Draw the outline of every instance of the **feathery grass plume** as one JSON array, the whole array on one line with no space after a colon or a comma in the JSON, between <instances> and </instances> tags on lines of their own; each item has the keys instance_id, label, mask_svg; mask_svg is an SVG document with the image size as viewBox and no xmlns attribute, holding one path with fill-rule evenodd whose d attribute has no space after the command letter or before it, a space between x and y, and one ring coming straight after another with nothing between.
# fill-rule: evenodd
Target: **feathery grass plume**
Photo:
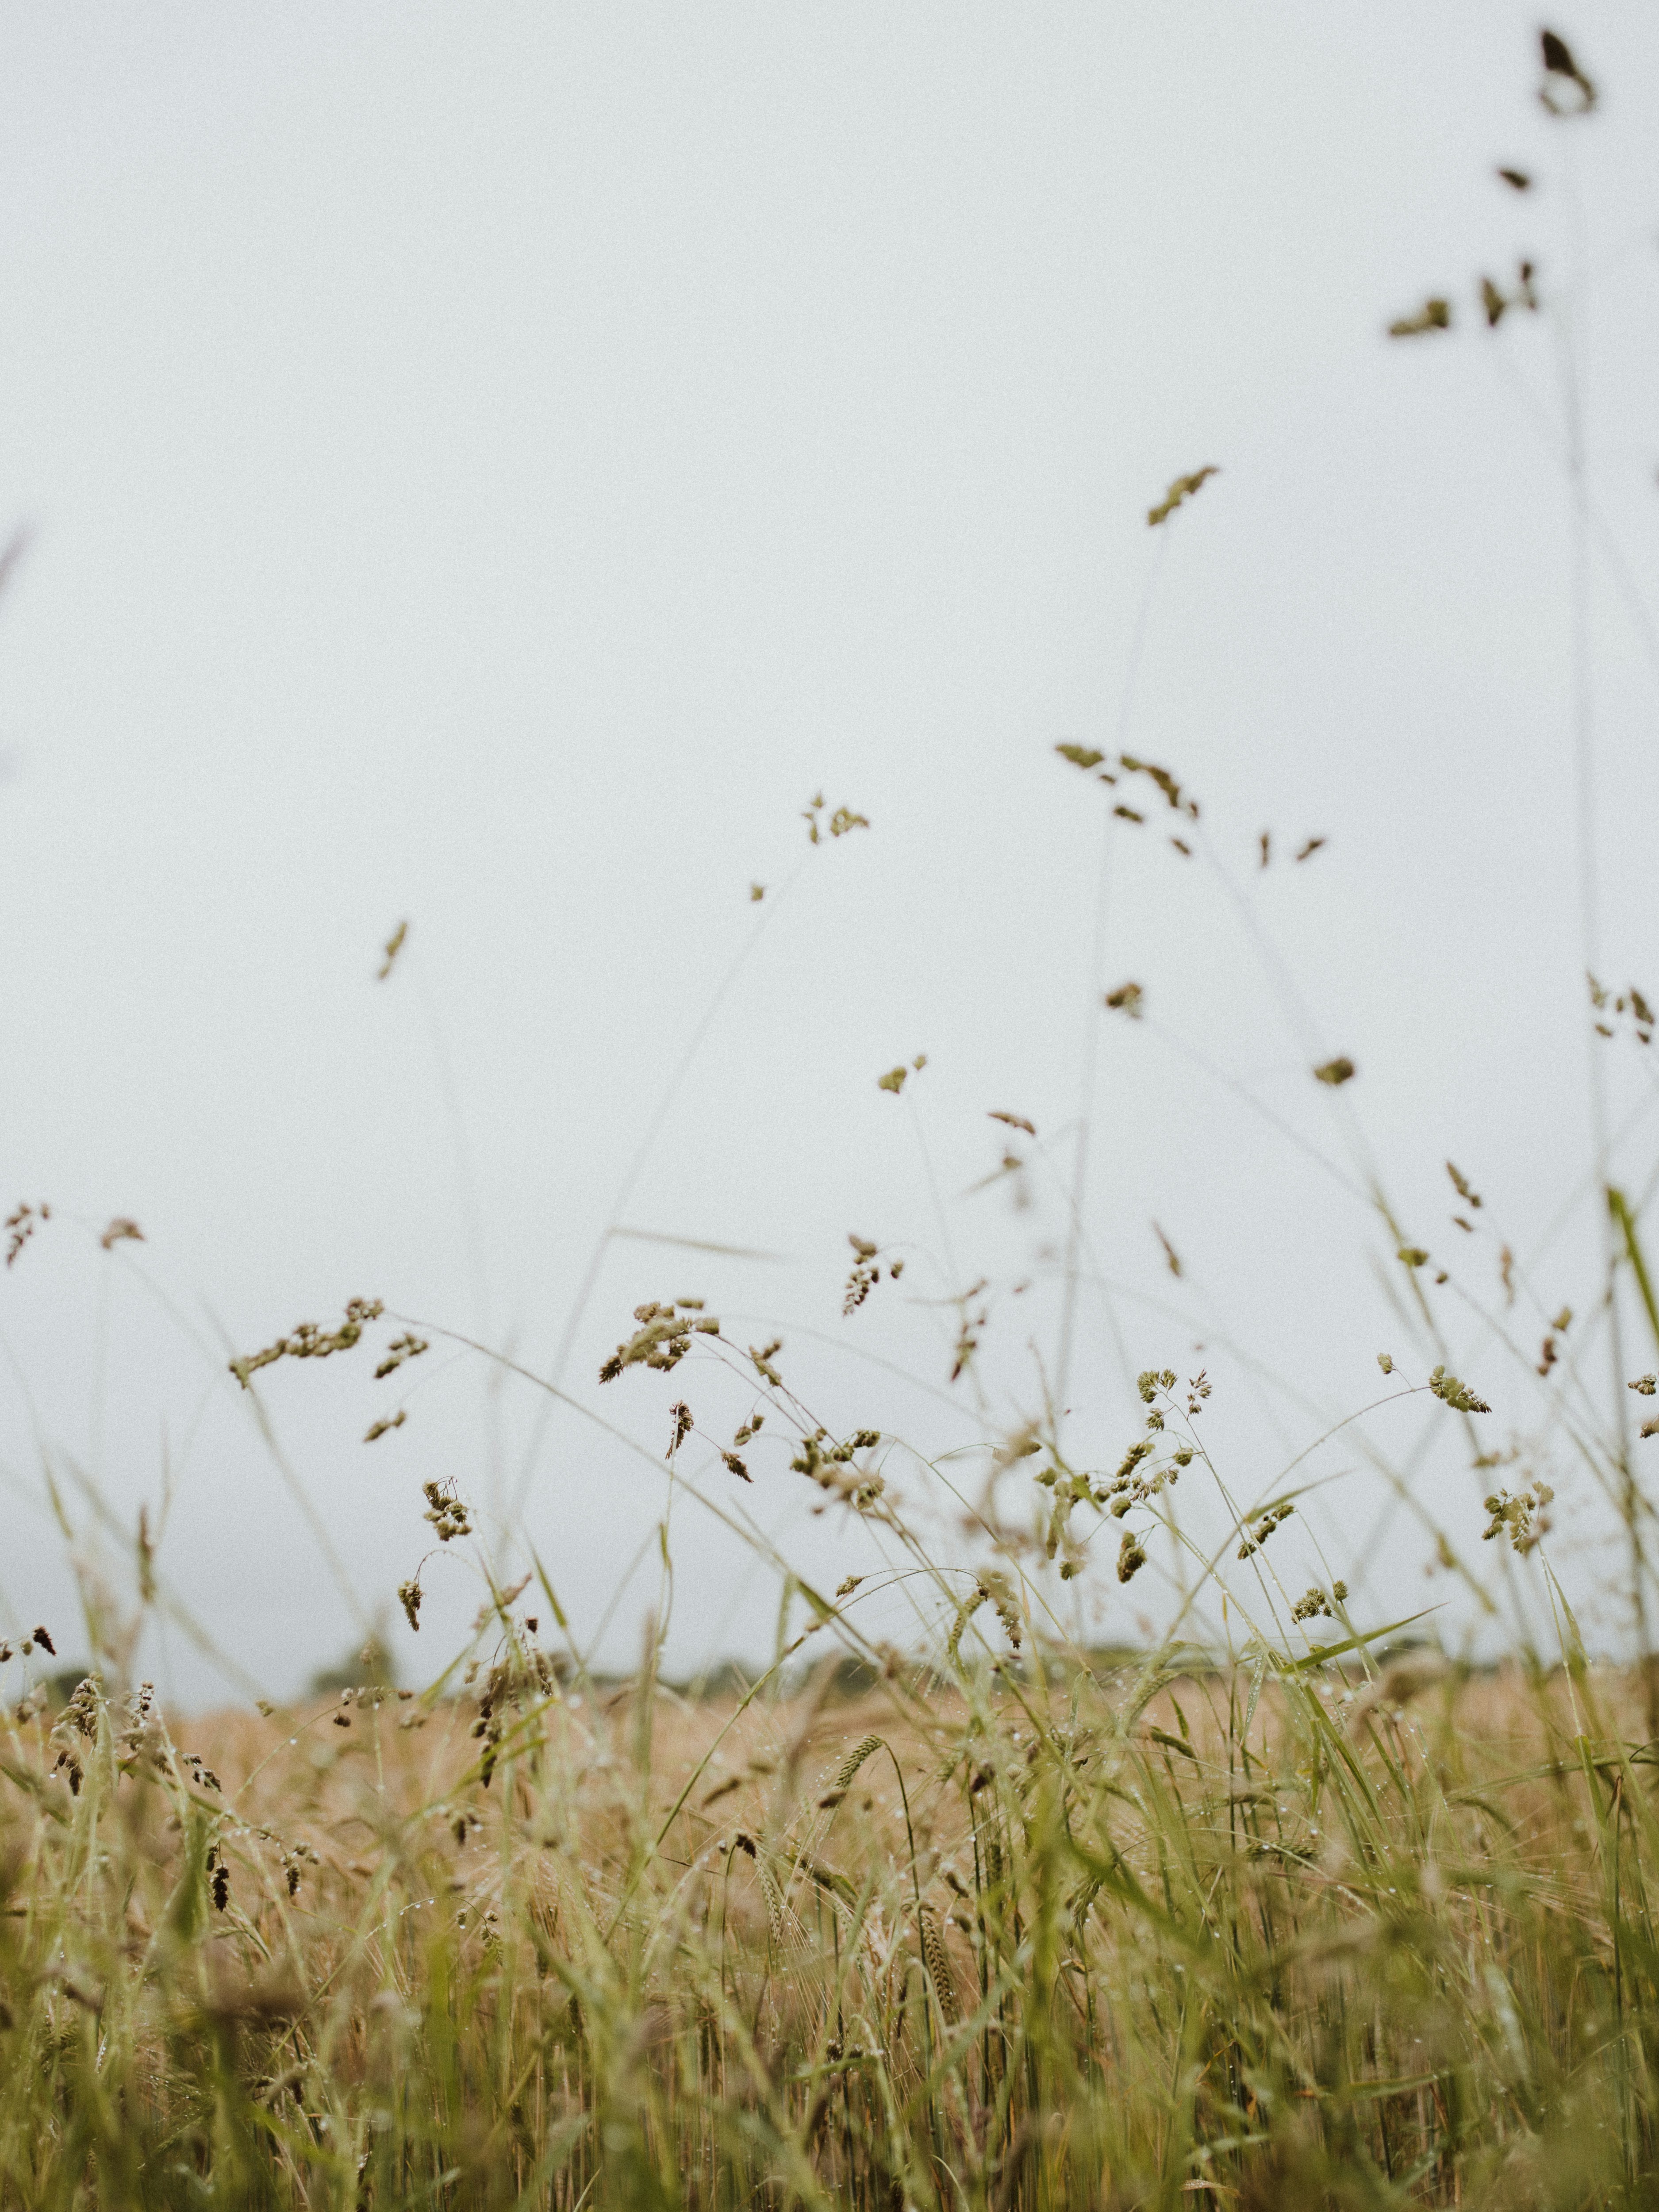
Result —
<instances>
[{"instance_id":1,"label":"feathery grass plume","mask_svg":"<svg viewBox=\"0 0 1659 2212\"><path fill-rule=\"evenodd\" d=\"M1192 473L1178 477L1171 482L1163 499L1146 512L1149 526L1158 526L1189 498L1195 495L1208 479L1221 471L1214 465L1206 465Z\"/></svg>"},{"instance_id":2,"label":"feathery grass plume","mask_svg":"<svg viewBox=\"0 0 1659 2212\"><path fill-rule=\"evenodd\" d=\"M400 1408L391 1416L378 1419L371 1425L363 1439L366 1443L373 1443L391 1431L404 1425L407 1419L406 1409Z\"/></svg>"},{"instance_id":3,"label":"feathery grass plume","mask_svg":"<svg viewBox=\"0 0 1659 2212\"><path fill-rule=\"evenodd\" d=\"M1474 1191L1466 1177L1451 1161L1446 1160L1445 1164L1447 1173L1460 1197L1471 1210L1479 1210L1484 1203L1481 1196Z\"/></svg>"},{"instance_id":4,"label":"feathery grass plume","mask_svg":"<svg viewBox=\"0 0 1659 2212\"><path fill-rule=\"evenodd\" d=\"M1328 838L1322 836L1310 836L1292 857L1296 863L1305 862L1328 843Z\"/></svg>"},{"instance_id":5,"label":"feathery grass plume","mask_svg":"<svg viewBox=\"0 0 1659 2212\"><path fill-rule=\"evenodd\" d=\"M1523 1556L1534 1549L1552 1526L1545 1510L1553 1501L1555 1493L1549 1486L1540 1481L1513 1496L1504 1488L1487 1497L1483 1503L1490 1520L1483 1534L1483 1541L1506 1536L1516 1552Z\"/></svg>"},{"instance_id":6,"label":"feathery grass plume","mask_svg":"<svg viewBox=\"0 0 1659 2212\"><path fill-rule=\"evenodd\" d=\"M1435 1395L1455 1410L1468 1413L1485 1413L1492 1410L1489 1405L1455 1376L1448 1373L1443 1365L1437 1365L1430 1378L1429 1388Z\"/></svg>"},{"instance_id":7,"label":"feathery grass plume","mask_svg":"<svg viewBox=\"0 0 1659 2212\"><path fill-rule=\"evenodd\" d=\"M1339 1580L1332 1584L1328 1596L1316 1586L1311 1586L1292 1604L1291 1614L1292 1620L1298 1623L1321 1617L1334 1619L1338 1618L1335 1608L1347 1598L1347 1588L1345 1582Z\"/></svg>"},{"instance_id":8,"label":"feathery grass plume","mask_svg":"<svg viewBox=\"0 0 1659 2212\"><path fill-rule=\"evenodd\" d=\"M125 1216L112 1218L100 1235L99 1241L101 1249L109 1252L118 1241L144 1241L143 1233L137 1223Z\"/></svg>"},{"instance_id":9,"label":"feathery grass plume","mask_svg":"<svg viewBox=\"0 0 1659 2212\"><path fill-rule=\"evenodd\" d=\"M375 1380L385 1379L409 1360L422 1356L429 1349L428 1342L417 1337L411 1332L408 1332L389 1343L385 1356L374 1370Z\"/></svg>"},{"instance_id":10,"label":"feathery grass plume","mask_svg":"<svg viewBox=\"0 0 1659 2212\"><path fill-rule=\"evenodd\" d=\"M48 1744L58 1747L53 1772L63 1771L72 1796L79 1796L85 1772L82 1755L85 1745L97 1738L105 1705L100 1683L91 1676L81 1679L49 1733Z\"/></svg>"},{"instance_id":11,"label":"feathery grass plume","mask_svg":"<svg viewBox=\"0 0 1659 2212\"><path fill-rule=\"evenodd\" d=\"M1643 993L1633 985L1617 995L1600 984L1593 974L1586 976L1592 1006L1605 1018L1595 1024L1596 1033L1610 1041L1620 1033L1620 1027L1627 1022L1638 1043L1647 1047L1652 1041L1655 1022L1654 1010Z\"/></svg>"},{"instance_id":12,"label":"feathery grass plume","mask_svg":"<svg viewBox=\"0 0 1659 2212\"><path fill-rule=\"evenodd\" d=\"M720 1335L719 1319L701 1314L702 1299L673 1303L647 1302L635 1309L633 1317L640 1325L633 1336L622 1343L599 1369L599 1378L602 1383L615 1380L628 1368L639 1365L659 1371L672 1371L690 1350L694 1334Z\"/></svg>"},{"instance_id":13,"label":"feathery grass plume","mask_svg":"<svg viewBox=\"0 0 1659 2212\"><path fill-rule=\"evenodd\" d=\"M1237 1548L1237 1556L1241 1561L1248 1559L1268 1542L1276 1531L1295 1511L1294 1501L1282 1501L1267 1510L1248 1527L1243 1538Z\"/></svg>"},{"instance_id":14,"label":"feathery grass plume","mask_svg":"<svg viewBox=\"0 0 1659 2212\"><path fill-rule=\"evenodd\" d=\"M384 945L382 963L377 972L376 981L384 981L389 978L408 936L410 925L406 919L398 922Z\"/></svg>"},{"instance_id":15,"label":"feathery grass plume","mask_svg":"<svg viewBox=\"0 0 1659 2212\"><path fill-rule=\"evenodd\" d=\"M842 1318L848 1317L863 1305L881 1278L881 1268L876 1264L879 1249L875 1243L849 1232L848 1241L854 1252L855 1261L844 1289L842 1303Z\"/></svg>"},{"instance_id":16,"label":"feathery grass plume","mask_svg":"<svg viewBox=\"0 0 1659 2212\"><path fill-rule=\"evenodd\" d=\"M426 1480L422 1486L428 1509L422 1517L433 1526L440 1541L446 1544L472 1534L469 1509L458 1495L453 1480L441 1484L434 1480Z\"/></svg>"},{"instance_id":17,"label":"feathery grass plume","mask_svg":"<svg viewBox=\"0 0 1659 2212\"><path fill-rule=\"evenodd\" d=\"M892 1068L878 1079L878 1088L895 1095L901 1093L911 1073L919 1072L927 1066L927 1054L917 1054L909 1066L899 1065Z\"/></svg>"},{"instance_id":18,"label":"feathery grass plume","mask_svg":"<svg viewBox=\"0 0 1659 2212\"><path fill-rule=\"evenodd\" d=\"M51 1206L43 1203L37 1206L21 1202L3 1224L9 1237L4 1265L9 1269L40 1224L51 1218Z\"/></svg>"},{"instance_id":19,"label":"feathery grass plume","mask_svg":"<svg viewBox=\"0 0 1659 2212\"><path fill-rule=\"evenodd\" d=\"M982 1279L956 1301L959 1312L958 1331L953 1349L952 1363L949 1380L955 1384L967 1370L978 1351L982 1332L989 1319L989 1306L981 1306L977 1311L971 1310L972 1303L988 1286Z\"/></svg>"},{"instance_id":20,"label":"feathery grass plume","mask_svg":"<svg viewBox=\"0 0 1659 2212\"><path fill-rule=\"evenodd\" d=\"M870 824L866 817L844 805L835 809L827 823L821 828L819 818L827 804L821 792L815 795L803 811L803 818L808 823L809 842L814 845L819 844L824 833L832 838L838 838L858 828L868 828ZM755 893L751 885L751 898Z\"/></svg>"},{"instance_id":21,"label":"feathery grass plume","mask_svg":"<svg viewBox=\"0 0 1659 2212\"><path fill-rule=\"evenodd\" d=\"M1134 981L1128 981L1117 987L1104 996L1104 1004L1110 1010L1121 1012L1133 1019L1142 1018L1144 1012L1145 994L1141 985Z\"/></svg>"},{"instance_id":22,"label":"feathery grass plume","mask_svg":"<svg viewBox=\"0 0 1659 2212\"><path fill-rule=\"evenodd\" d=\"M291 1333L254 1354L230 1360L228 1368L246 1389L253 1373L287 1356L296 1358L324 1358L354 1347L361 1339L364 1327L385 1312L381 1300L353 1299L348 1302L342 1322L334 1330L324 1330L313 1322L300 1322Z\"/></svg>"},{"instance_id":23,"label":"feathery grass plume","mask_svg":"<svg viewBox=\"0 0 1659 2212\"><path fill-rule=\"evenodd\" d=\"M873 1449L880 1441L879 1431L862 1428L838 1444L830 1438L827 1431L821 1428L803 1437L799 1451L789 1461L790 1470L805 1475L834 1499L862 1514L874 1511L880 1507L886 1486L884 1478L872 1468L850 1465L858 1452Z\"/></svg>"},{"instance_id":24,"label":"feathery grass plume","mask_svg":"<svg viewBox=\"0 0 1659 2212\"><path fill-rule=\"evenodd\" d=\"M1354 1062L1346 1056L1339 1056L1316 1067L1313 1072L1316 1080L1328 1087L1339 1087L1353 1079L1357 1072Z\"/></svg>"},{"instance_id":25,"label":"feathery grass plume","mask_svg":"<svg viewBox=\"0 0 1659 2212\"><path fill-rule=\"evenodd\" d=\"M992 1606L1012 1649L1018 1652L1023 1646L1024 1623L1015 1589L1008 1576L1000 1570L987 1568L980 1571L976 1578L976 1589Z\"/></svg>"},{"instance_id":26,"label":"feathery grass plume","mask_svg":"<svg viewBox=\"0 0 1659 2212\"><path fill-rule=\"evenodd\" d=\"M1197 821L1200 815L1199 803L1184 791L1171 770L1123 752L1120 757L1118 765L1124 775L1144 776L1157 787L1170 808Z\"/></svg>"},{"instance_id":27,"label":"feathery grass plume","mask_svg":"<svg viewBox=\"0 0 1659 2212\"><path fill-rule=\"evenodd\" d=\"M1388 335L1392 338L1400 339L1414 337L1449 330L1452 322L1452 312L1449 302L1443 297L1434 296L1428 299L1421 308L1414 313L1399 317L1388 326Z\"/></svg>"}]
</instances>

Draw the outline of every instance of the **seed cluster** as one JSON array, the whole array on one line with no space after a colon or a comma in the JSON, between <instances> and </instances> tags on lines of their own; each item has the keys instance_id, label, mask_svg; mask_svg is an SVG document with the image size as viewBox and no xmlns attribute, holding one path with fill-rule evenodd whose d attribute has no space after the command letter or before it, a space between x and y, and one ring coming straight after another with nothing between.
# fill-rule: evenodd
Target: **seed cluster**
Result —
<instances>
[{"instance_id":1,"label":"seed cluster","mask_svg":"<svg viewBox=\"0 0 1659 2212\"><path fill-rule=\"evenodd\" d=\"M721 1326L716 1318L702 1316L702 1299L694 1297L665 1304L652 1301L634 1309L634 1318L641 1325L633 1336L620 1345L599 1370L601 1383L615 1380L629 1366L641 1365L658 1371L671 1371L689 1352L694 1333L719 1336Z\"/></svg>"},{"instance_id":2,"label":"seed cluster","mask_svg":"<svg viewBox=\"0 0 1659 2212\"><path fill-rule=\"evenodd\" d=\"M1429 1388L1435 1395L1455 1410L1469 1413L1483 1413L1491 1412L1491 1407L1441 1365L1437 1365L1430 1378Z\"/></svg>"},{"instance_id":3,"label":"seed cluster","mask_svg":"<svg viewBox=\"0 0 1659 2212\"><path fill-rule=\"evenodd\" d=\"M37 1206L26 1203L21 1203L3 1224L8 1237L5 1265L9 1269L39 1225L51 1218L51 1206L44 1202Z\"/></svg>"},{"instance_id":4,"label":"seed cluster","mask_svg":"<svg viewBox=\"0 0 1659 2212\"><path fill-rule=\"evenodd\" d=\"M1592 974L1587 977L1592 1006L1599 1017L1595 1025L1598 1034L1610 1040L1617 1035L1616 1023L1627 1016L1632 1030L1639 1044L1645 1046L1652 1042L1656 1018L1651 1005L1641 992L1633 986L1615 996L1601 985Z\"/></svg>"},{"instance_id":5,"label":"seed cluster","mask_svg":"<svg viewBox=\"0 0 1659 2212\"><path fill-rule=\"evenodd\" d=\"M842 1318L848 1317L864 1304L872 1290L882 1279L882 1268L878 1263L879 1248L877 1243L852 1233L848 1239L855 1254L855 1262L843 1291ZM902 1259L888 1262L887 1273L890 1279L896 1281L903 1273L904 1262Z\"/></svg>"},{"instance_id":6,"label":"seed cluster","mask_svg":"<svg viewBox=\"0 0 1659 2212\"><path fill-rule=\"evenodd\" d=\"M851 1465L857 1452L872 1449L880 1443L880 1432L863 1428L842 1443L831 1443L827 1431L821 1427L804 1437L799 1452L789 1462L791 1470L806 1476L833 1498L862 1513L872 1510L881 1501L886 1486L883 1477L872 1469Z\"/></svg>"},{"instance_id":7,"label":"seed cluster","mask_svg":"<svg viewBox=\"0 0 1659 2212\"><path fill-rule=\"evenodd\" d=\"M1311 1586L1291 1606L1291 1620L1298 1623L1318 1617L1337 1619L1335 1607L1346 1599L1348 1593L1346 1583L1340 1579L1333 1583L1328 1596L1316 1586Z\"/></svg>"},{"instance_id":8,"label":"seed cluster","mask_svg":"<svg viewBox=\"0 0 1659 2212\"><path fill-rule=\"evenodd\" d=\"M354 1347L361 1339L364 1328L385 1312L383 1301L355 1298L348 1302L341 1325L329 1331L311 1322L299 1323L293 1331L255 1353L232 1359L228 1367L246 1389L253 1373L284 1358L324 1358Z\"/></svg>"},{"instance_id":9,"label":"seed cluster","mask_svg":"<svg viewBox=\"0 0 1659 2212\"><path fill-rule=\"evenodd\" d=\"M1523 1556L1531 1552L1553 1525L1545 1510L1553 1499L1554 1491L1546 1483L1540 1481L1513 1496L1504 1488L1486 1498L1483 1504L1490 1519L1483 1533L1483 1541L1506 1536L1515 1551Z\"/></svg>"},{"instance_id":10,"label":"seed cluster","mask_svg":"<svg viewBox=\"0 0 1659 2212\"><path fill-rule=\"evenodd\" d=\"M441 1485L434 1480L422 1483L422 1491L428 1504L422 1517L433 1526L440 1541L445 1544L471 1534L469 1508L457 1493L453 1480Z\"/></svg>"},{"instance_id":11,"label":"seed cluster","mask_svg":"<svg viewBox=\"0 0 1659 2212\"><path fill-rule=\"evenodd\" d=\"M1270 1508L1249 1528L1237 1551L1237 1556L1241 1560L1249 1558L1267 1543L1280 1525L1295 1513L1294 1501L1283 1501Z\"/></svg>"}]
</instances>

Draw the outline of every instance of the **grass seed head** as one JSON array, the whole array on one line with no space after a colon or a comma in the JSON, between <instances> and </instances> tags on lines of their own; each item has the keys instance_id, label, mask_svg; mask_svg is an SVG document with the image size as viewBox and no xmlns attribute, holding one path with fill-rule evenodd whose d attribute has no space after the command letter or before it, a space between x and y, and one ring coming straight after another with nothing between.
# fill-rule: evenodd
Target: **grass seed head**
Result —
<instances>
[{"instance_id":1,"label":"grass seed head","mask_svg":"<svg viewBox=\"0 0 1659 2212\"><path fill-rule=\"evenodd\" d=\"M40 1225L51 1218L51 1206L44 1202L38 1206L21 1203L6 1220L3 1225L8 1236L5 1265L9 1269Z\"/></svg>"},{"instance_id":2,"label":"grass seed head","mask_svg":"<svg viewBox=\"0 0 1659 2212\"><path fill-rule=\"evenodd\" d=\"M1441 296L1431 296L1419 311L1398 318L1388 325L1388 336L1396 339L1418 337L1450 330L1453 312L1448 301Z\"/></svg>"},{"instance_id":3,"label":"grass seed head","mask_svg":"<svg viewBox=\"0 0 1659 2212\"><path fill-rule=\"evenodd\" d=\"M1198 492L1207 480L1221 472L1215 465L1206 465L1188 474L1178 477L1171 482L1163 499L1147 511L1148 526L1159 526L1177 509Z\"/></svg>"}]
</instances>

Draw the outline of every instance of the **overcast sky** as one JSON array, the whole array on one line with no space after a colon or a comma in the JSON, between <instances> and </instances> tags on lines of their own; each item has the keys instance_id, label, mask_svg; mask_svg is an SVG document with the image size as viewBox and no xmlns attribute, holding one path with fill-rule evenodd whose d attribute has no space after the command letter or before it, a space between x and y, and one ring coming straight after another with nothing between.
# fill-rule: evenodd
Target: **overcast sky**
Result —
<instances>
[{"instance_id":1,"label":"overcast sky","mask_svg":"<svg viewBox=\"0 0 1659 2212\"><path fill-rule=\"evenodd\" d=\"M0 607L0 1194L54 1210L0 1281L1 1632L74 1612L48 1488L118 1592L146 1504L167 1586L244 1674L219 1672L175 1625L139 1656L181 1698L291 1687L385 1616L422 1552L421 1480L453 1476L507 1559L529 1534L580 1635L624 1664L657 1585L664 1479L595 1428L444 1346L380 1385L362 1353L262 1377L280 1468L223 1362L359 1295L488 1342L547 1375L606 1224L773 1255L747 1261L613 1237L563 1370L573 1391L661 1460L673 1396L734 1427L750 1398L713 1370L594 1380L641 1297L703 1294L740 1344L776 1336L822 1418L957 1451L1034 1412L1054 1361L1079 1099L1095 1083L1083 1272L1066 1400L1079 1458L1114 1463L1137 1428L1137 1367L1209 1368L1208 1438L1249 1501L1332 1420L1379 1395L1378 1349L1422 1376L1436 1355L1394 1310L1404 1275L1362 1192L1373 1166L1436 1270L1445 1345L1492 1401L1494 1449L1574 1381L1532 1375L1547 1318L1594 1303L1565 394L1577 378L1588 455L1600 968L1657 996L1659 17L1649 5L1587 4L1559 23L1603 97L1583 124L1544 115L1531 9L1152 0L1085 6L0 6L0 521L32 533ZM1285 1574L1346 1572L1374 1620L1455 1595L1348 1438L1325 1452ZM692 1504L675 1506L672 1664L772 1648L777 1587ZM870 1563L770 1444L744 1492L702 1450L685 1468L819 1575ZM1366 1429L1481 1565L1482 1485L1449 1415L1426 1457L1422 1399ZM1191 860L1065 763L1062 741L1166 762L1203 809ZM1622 1178L1640 1190L1654 1156L1653 1074L1625 1032L1604 1047ZM1592 1609L1610 1567L1588 1482L1559 1458L1557 1562ZM1168 1609L1163 1568L1063 1601L1099 1641ZM406 1672L447 1654L480 1589L446 1556ZM956 1292L990 1281L978 1401L948 1381ZM908 1255L904 1278L841 1321L849 1231ZM1474 293L1527 256L1547 307L1487 331ZM1004 1157L1000 1109L1036 1122L1024 1175L964 1196ZM1451 332L1390 343L1384 326L1438 293L1455 304ZM800 810L818 792L871 826L812 849ZM1449 1156L1486 1198L1474 1236L1450 1226ZM1221 471L1158 531L1148 506L1200 464ZM1134 979L1147 1018L1095 1019L1100 987ZM872 1631L918 1634L901 1596L870 1611ZM929 1063L896 1099L875 1078L921 1052ZM1340 1052L1360 1072L1339 1094L1310 1072ZM1103 969L1093 951L1103 854L1110 876ZM404 1426L363 1448L409 1382ZM1527 1287L1504 1308L1500 1247ZM100 1250L117 1215L146 1239Z\"/></svg>"}]
</instances>

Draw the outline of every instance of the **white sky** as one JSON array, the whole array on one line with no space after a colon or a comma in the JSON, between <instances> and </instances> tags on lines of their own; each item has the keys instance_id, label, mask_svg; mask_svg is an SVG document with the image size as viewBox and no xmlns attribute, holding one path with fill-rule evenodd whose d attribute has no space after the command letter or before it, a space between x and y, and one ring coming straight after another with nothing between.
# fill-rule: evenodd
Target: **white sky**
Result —
<instances>
[{"instance_id":1,"label":"white sky","mask_svg":"<svg viewBox=\"0 0 1659 2212\"><path fill-rule=\"evenodd\" d=\"M1412 1234L1458 1268L1437 1304L1503 1436L1536 1416L1539 1316L1595 1295L1588 1210L1547 1250L1510 1362L1459 1295L1492 1298L1500 1242L1531 1255L1587 1164L1560 319L1582 374L1598 558L1591 601L1604 970L1656 989L1659 15L1641 4L1585 6L1559 26L1605 89L1591 123L1553 126L1536 105L1536 19L1522 6L1179 5L343 8L330 5L0 7L0 512L35 532L0 618L0 1199L52 1201L55 1215L0 1282L0 1465L9 1489L0 1631L72 1613L45 1467L88 1550L84 1477L106 1501L105 1571L172 1483L161 1571L209 1632L276 1690L356 1638L421 1554L420 1480L452 1474L498 1528L538 1423L534 1393L428 1357L403 1430L364 1451L366 1419L398 1401L363 1358L273 1370L263 1396L338 1565L331 1569L222 1362L358 1294L483 1337L544 1371L642 1133L708 1007L751 941L620 1217L631 1227L787 1255L770 1266L613 1243L569 1369L574 1388L660 1455L674 1395L735 1424L748 1398L697 1373L592 1383L639 1298L702 1291L743 1343L779 1332L823 1418L959 1447L984 1429L861 1358L874 1352L944 1387L951 1323L887 1285L851 1323L837 1317L849 1230L910 1251L904 1294L1035 1280L998 1305L982 1358L994 1424L1035 1407L1031 1340L1049 1346L1089 1007L1103 796L1054 757L1064 739L1166 760L1200 799L1213 866L1127 827L1114 836L1107 981L1142 981L1151 1019L1102 1029L1088 1242L1115 1292L1083 1297L1070 1401L1079 1456L1114 1463L1136 1426L1121 1363L1210 1367L1209 1439L1248 1499L1333 1418L1376 1395L1376 1350L1428 1367L1378 1285L1401 1273L1367 1212L1194 1054L1344 1167L1368 1146ZM566 1414L531 1464L526 1526L585 1637L662 1510L662 1480ZM1286 1578L1346 1571L1376 1620L1447 1596L1407 1519L1371 1540L1382 1492L1363 1474L1309 1500ZM690 1507L676 1508L673 1664L771 1647L777 1595ZM744 1505L826 1576L866 1554L761 1447ZM992 1107L1031 1115L1054 1158L1022 1216L999 1189L957 1200L1000 1157ZM1448 1415L1420 1494L1477 1555L1481 1486ZM1560 1462L1558 1559L1588 1601L1607 1571L1587 1491ZM1471 288L1528 253L1556 314L1480 326ZM478 1593L446 1561L410 1669L447 1650ZM221 1680L173 1630L142 1659L180 1695L215 1696ZM799 810L818 788L874 826L810 855ZM1390 345L1382 325L1440 289L1459 307L1452 336ZM1161 533L1144 514L1172 477L1206 462L1224 471ZM1654 1097L1646 1062L1624 1039L1608 1053L1618 1117ZM1487 1194L1479 1237L1448 1227L1448 1153ZM627 1660L655 1565L623 1592L602 1652ZM1103 1639L1165 1601L1103 1577ZM1425 1427L1420 1401L1369 1431L1404 1458ZM374 983L378 946L402 915L412 933L392 981ZM1640 1188L1654 1129L1638 1118L1617 1170ZM1308 1073L1339 1049L1362 1072L1338 1098ZM931 1064L900 1102L874 1077L921 1050ZM103 1255L95 1231L120 1213L149 1240ZM1310 1010L1289 1022L1264 941ZM1537 173L1524 198L1493 179L1500 161Z\"/></svg>"}]
</instances>

